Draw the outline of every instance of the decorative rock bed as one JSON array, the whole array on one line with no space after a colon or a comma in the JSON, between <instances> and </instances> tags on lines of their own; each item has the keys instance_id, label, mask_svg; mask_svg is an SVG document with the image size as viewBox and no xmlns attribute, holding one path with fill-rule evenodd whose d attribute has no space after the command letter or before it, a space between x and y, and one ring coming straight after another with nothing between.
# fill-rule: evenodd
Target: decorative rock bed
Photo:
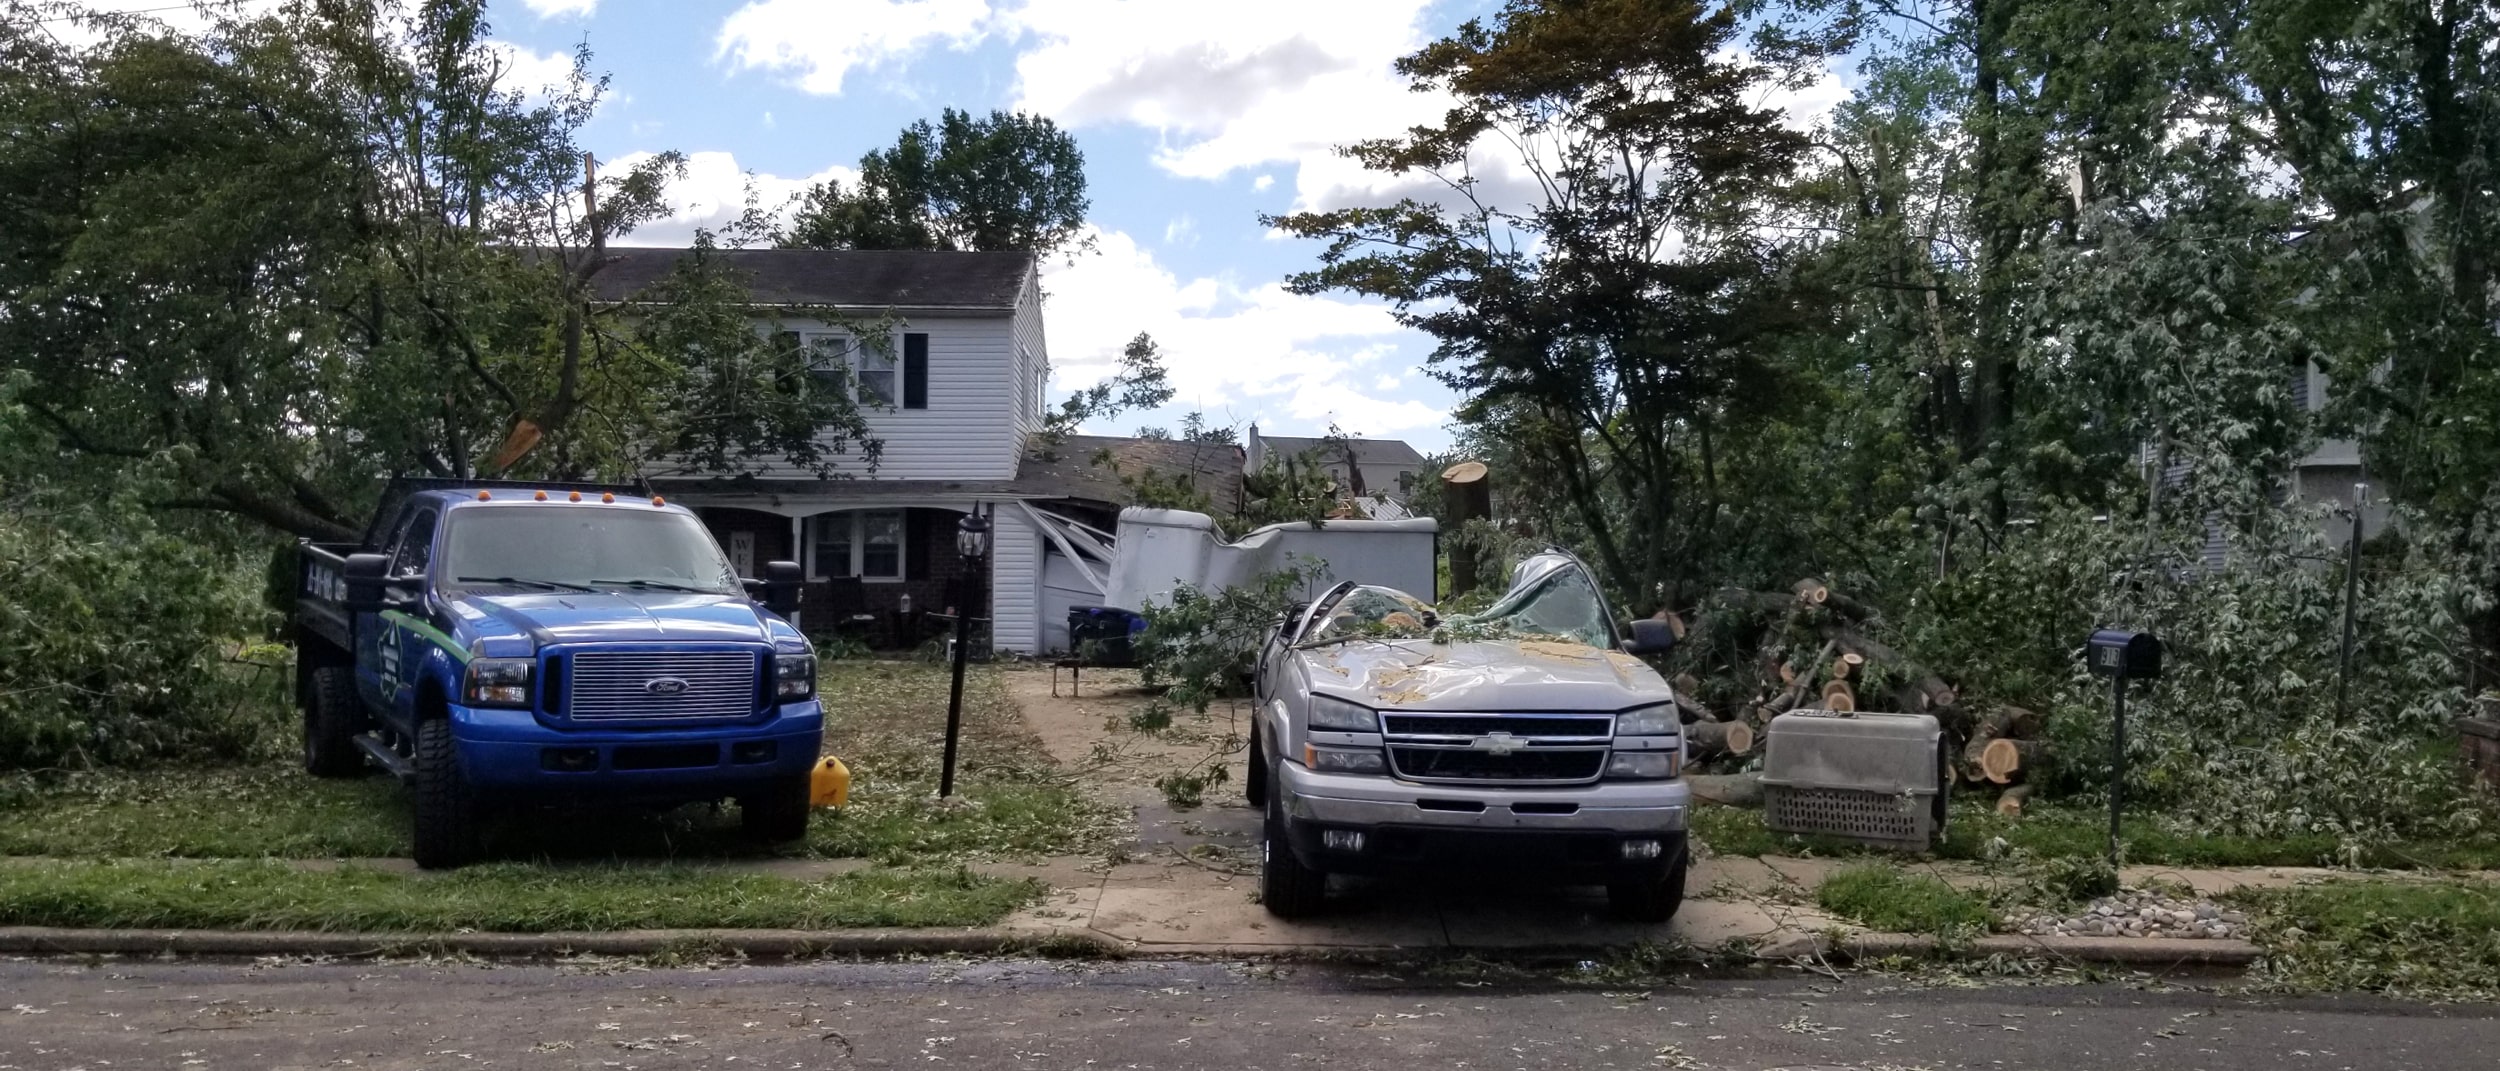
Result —
<instances>
[{"instance_id":1,"label":"decorative rock bed","mask_svg":"<svg viewBox=\"0 0 2500 1071\"><path fill-rule=\"evenodd\" d=\"M2244 937L2248 920L2242 912L2203 899L2175 897L2135 890L2124 890L2116 895L2096 900L2081 912L2071 915L2035 910L2010 914L2005 923L2010 932L2039 936L2083 936L2229 939Z\"/></svg>"}]
</instances>

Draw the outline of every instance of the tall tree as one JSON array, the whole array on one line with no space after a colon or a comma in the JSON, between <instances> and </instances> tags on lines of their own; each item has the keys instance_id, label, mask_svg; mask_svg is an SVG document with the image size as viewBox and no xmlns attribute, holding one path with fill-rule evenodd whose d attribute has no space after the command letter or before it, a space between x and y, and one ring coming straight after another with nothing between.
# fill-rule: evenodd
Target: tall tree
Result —
<instances>
[{"instance_id":1,"label":"tall tree","mask_svg":"<svg viewBox=\"0 0 2500 1071\"><path fill-rule=\"evenodd\" d=\"M651 458L710 446L717 461L785 454L829 468L829 455L868 445L848 400L789 389L805 380L801 356L774 351L735 307L738 289L681 276L657 315L629 317L592 298L607 239L665 211L660 188L680 161L670 153L588 188L576 136L604 88L578 57L570 84L541 93L513 86L477 0L329 0L217 15L197 36L134 18L87 18L91 44L70 48L49 28L73 9L11 0L0 33L0 302L0 367L28 374L17 400L69 449L78 467L104 475L161 464L179 475L159 505L231 512L297 535L340 536L356 528L358 499L378 476L405 471L465 476L487 467L556 475L631 474ZM694 380L737 391L743 403L695 409ZM720 262L694 257L685 268L720 283Z\"/></svg>"},{"instance_id":2,"label":"tall tree","mask_svg":"<svg viewBox=\"0 0 2500 1071\"><path fill-rule=\"evenodd\" d=\"M1048 257L1078 242L1089 205L1082 154L1073 138L1045 116L995 111L983 118L948 107L934 127L925 119L903 129L893 146L863 155L858 181L850 185L831 179L805 192L779 242L785 247L831 249L1029 250Z\"/></svg>"},{"instance_id":3,"label":"tall tree","mask_svg":"<svg viewBox=\"0 0 2500 1071\"><path fill-rule=\"evenodd\" d=\"M1795 312L1782 286L1778 252L1761 234L1762 192L1785 182L1808 143L1758 104L1771 71L1732 55L1737 18L1686 0L1512 0L1488 23L1476 19L1397 64L1417 89L1448 93L1455 103L1440 123L1343 150L1367 168L1436 185L1435 199L1268 219L1288 233L1327 240L1319 267L1289 280L1300 293L1340 289L1389 299L1404 322L1434 336L1433 373L1466 396L1459 417L1535 447L1548 479L1577 520L1611 585L1644 606L1675 597L1719 522L1717 435L1731 414L1776 398L1766 343ZM1510 196L1485 180L1487 154L1497 154L1526 189Z\"/></svg>"}]
</instances>

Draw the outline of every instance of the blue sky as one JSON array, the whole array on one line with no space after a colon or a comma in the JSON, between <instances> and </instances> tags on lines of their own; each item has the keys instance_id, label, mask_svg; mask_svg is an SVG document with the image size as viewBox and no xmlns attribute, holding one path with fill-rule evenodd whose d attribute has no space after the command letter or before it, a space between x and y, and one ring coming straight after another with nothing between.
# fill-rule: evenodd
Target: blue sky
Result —
<instances>
[{"instance_id":1,"label":"blue sky","mask_svg":"<svg viewBox=\"0 0 2500 1071\"><path fill-rule=\"evenodd\" d=\"M1282 277L1312 264L1317 245L1267 233L1259 214L1384 203L1431 186L1364 173L1330 150L1436 118L1443 102L1408 91L1390 63L1498 4L1493 0L579 0L491 0L493 28L522 87L560 80L574 48L587 44L612 90L585 132L586 146L613 167L668 148L690 154L689 175L670 189L676 215L627 241L673 246L734 213L750 183L769 206L825 176L846 176L864 151L890 144L900 127L948 108L1025 110L1049 116L1074 134L1086 156L1096 251L1046 268L1046 318L1055 397L1102 378L1129 337L1146 330L1161 341L1178 395L1173 406L1087 430L1121 434L1199 408L1214 421L1283 434L1318 434L1333 424L1366 437L1403 438L1428 451L1448 445L1447 413L1457 399L1421 370L1431 345L1374 302L1283 293ZM1809 122L1844 92L1831 78L1783 103ZM162 7L170 0L86 0L94 8ZM1506 176L1497 158L1477 170L1497 190Z\"/></svg>"}]
</instances>

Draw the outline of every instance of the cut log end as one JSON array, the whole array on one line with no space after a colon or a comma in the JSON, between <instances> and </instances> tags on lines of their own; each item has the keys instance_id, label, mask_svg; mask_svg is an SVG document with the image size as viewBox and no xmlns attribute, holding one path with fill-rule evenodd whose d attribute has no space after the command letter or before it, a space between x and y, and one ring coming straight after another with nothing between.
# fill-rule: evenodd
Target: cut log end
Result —
<instances>
[{"instance_id":1,"label":"cut log end","mask_svg":"<svg viewBox=\"0 0 2500 1071\"><path fill-rule=\"evenodd\" d=\"M1854 691L1845 680L1833 680L1826 683L1821 690L1821 701L1824 709L1839 712L1851 712L1856 710Z\"/></svg>"},{"instance_id":2,"label":"cut log end","mask_svg":"<svg viewBox=\"0 0 2500 1071\"><path fill-rule=\"evenodd\" d=\"M2015 785L2006 788L2000 795L1995 805L1996 811L2001 815L2009 817L2020 817L2033 787L2026 785Z\"/></svg>"},{"instance_id":3,"label":"cut log end","mask_svg":"<svg viewBox=\"0 0 2500 1071\"><path fill-rule=\"evenodd\" d=\"M1982 750L1979 760L1980 771L1991 782L2002 785L2011 783L2023 767L2025 758L2024 750L2016 740L1999 738L1989 741Z\"/></svg>"}]
</instances>

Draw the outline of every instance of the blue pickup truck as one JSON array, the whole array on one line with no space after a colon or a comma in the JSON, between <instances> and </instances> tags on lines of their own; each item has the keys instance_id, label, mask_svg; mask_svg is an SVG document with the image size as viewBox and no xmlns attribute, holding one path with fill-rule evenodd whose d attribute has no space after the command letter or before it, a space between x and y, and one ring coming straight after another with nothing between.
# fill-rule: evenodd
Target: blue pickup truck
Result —
<instances>
[{"instance_id":1,"label":"blue pickup truck","mask_svg":"<svg viewBox=\"0 0 2500 1071\"><path fill-rule=\"evenodd\" d=\"M301 545L297 615L304 765L315 776L351 777L379 765L412 789L415 861L427 869L462 865L478 853L480 820L490 809L551 803L604 802L668 805L733 798L748 833L776 842L805 836L823 726L811 646L784 617L796 604L800 575L794 563L770 563L762 580L740 579L704 526L688 510L614 486L396 479L361 543Z\"/></svg>"}]
</instances>

